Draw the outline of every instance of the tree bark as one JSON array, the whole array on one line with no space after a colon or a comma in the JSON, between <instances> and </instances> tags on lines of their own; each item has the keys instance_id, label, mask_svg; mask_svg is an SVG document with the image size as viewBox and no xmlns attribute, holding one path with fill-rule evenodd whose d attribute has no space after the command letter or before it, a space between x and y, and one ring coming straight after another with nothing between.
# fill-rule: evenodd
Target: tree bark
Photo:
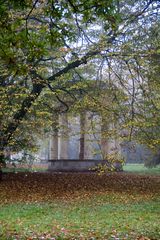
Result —
<instances>
[{"instance_id":1,"label":"tree bark","mask_svg":"<svg viewBox=\"0 0 160 240\"><path fill-rule=\"evenodd\" d=\"M32 105L33 103L38 97L41 93L44 87L44 85L42 84L33 84L33 88L31 92L26 98L23 102L20 109L16 112L11 123L8 126L4 132L4 136L6 136L5 146L3 147L6 147L9 141L13 134L16 130L19 125L21 120L25 117L28 111Z\"/></svg>"},{"instance_id":2,"label":"tree bark","mask_svg":"<svg viewBox=\"0 0 160 240\"><path fill-rule=\"evenodd\" d=\"M84 141L84 158L85 160L90 159L94 158L93 157L92 150L91 137L91 133L90 129L91 125L91 113L88 111L86 111L85 114L85 125L84 123L85 128Z\"/></svg>"},{"instance_id":3,"label":"tree bark","mask_svg":"<svg viewBox=\"0 0 160 240\"><path fill-rule=\"evenodd\" d=\"M0 167L0 181L2 181L2 177L3 173L2 174L2 169Z\"/></svg>"},{"instance_id":4,"label":"tree bark","mask_svg":"<svg viewBox=\"0 0 160 240\"><path fill-rule=\"evenodd\" d=\"M5 157L3 153L1 153L0 156L0 181L2 181L3 171L2 173L2 168L5 164Z\"/></svg>"},{"instance_id":5,"label":"tree bark","mask_svg":"<svg viewBox=\"0 0 160 240\"><path fill-rule=\"evenodd\" d=\"M79 158L80 160L84 160L84 149L85 145L84 147L85 143L85 131L84 133L85 129L85 113L83 112L81 113L80 114L80 138L79 142L80 140L79 145Z\"/></svg>"}]
</instances>

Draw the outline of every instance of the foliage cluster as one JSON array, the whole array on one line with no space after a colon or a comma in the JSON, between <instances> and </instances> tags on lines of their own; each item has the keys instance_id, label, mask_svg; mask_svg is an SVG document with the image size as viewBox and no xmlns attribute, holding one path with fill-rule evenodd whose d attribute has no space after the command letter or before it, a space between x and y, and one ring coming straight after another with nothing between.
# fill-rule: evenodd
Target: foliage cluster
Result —
<instances>
[{"instance_id":1,"label":"foliage cluster","mask_svg":"<svg viewBox=\"0 0 160 240\"><path fill-rule=\"evenodd\" d=\"M111 0L107 1L103 0L99 1L92 0L88 1L82 0L75 1L69 0L57 1L53 0L45 1L41 0L29 1L4 1L0 0L0 7L0 97L0 142L1 147L0 162L4 162L5 155L24 150L37 151L36 143L38 138L53 128L53 118L57 118L57 114L70 111L78 114L85 109L99 113L107 124L114 123L111 131L104 131L103 138L108 138L110 134L121 141L130 141L134 139L142 144L146 144L154 151L159 153L159 117L159 69L160 44L159 37L159 1L154 0L136 1Z\"/></svg>"}]
</instances>

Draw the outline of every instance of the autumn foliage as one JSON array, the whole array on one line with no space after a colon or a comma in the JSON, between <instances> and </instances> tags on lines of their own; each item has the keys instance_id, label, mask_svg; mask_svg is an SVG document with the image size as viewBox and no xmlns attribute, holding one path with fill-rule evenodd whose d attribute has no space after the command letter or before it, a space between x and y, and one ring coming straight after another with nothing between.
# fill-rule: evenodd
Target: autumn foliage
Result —
<instances>
[{"instance_id":1,"label":"autumn foliage","mask_svg":"<svg viewBox=\"0 0 160 240\"><path fill-rule=\"evenodd\" d=\"M134 195L138 194L140 198L144 198L148 196L152 196L160 194L160 176L145 176L133 174L121 173L110 173L99 176L97 173L8 173L3 176L3 180L0 185L0 204L15 202L37 202L52 201L59 198L63 199L70 200L83 197L89 197L96 193L104 193L109 192L122 193L132 195L134 201Z\"/></svg>"},{"instance_id":2,"label":"autumn foliage","mask_svg":"<svg viewBox=\"0 0 160 240\"><path fill-rule=\"evenodd\" d=\"M40 173L22 172L24 173L7 173L3 175L3 180L0 184L0 235L1 239L18 240L23 239L28 240L37 239L60 240L73 240L77 239L82 240L94 239L117 240L158 240L158 220L154 219L158 214L158 201L160 193L160 176L140 175L125 173L109 173L102 175L95 173L50 173L46 172ZM154 221L154 226L151 225Z\"/></svg>"}]
</instances>

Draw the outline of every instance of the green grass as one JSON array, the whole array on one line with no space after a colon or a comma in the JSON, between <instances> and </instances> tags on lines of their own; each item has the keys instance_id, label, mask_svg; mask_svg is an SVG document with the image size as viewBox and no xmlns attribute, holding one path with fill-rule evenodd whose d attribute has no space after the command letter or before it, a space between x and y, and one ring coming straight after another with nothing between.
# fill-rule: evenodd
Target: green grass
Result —
<instances>
[{"instance_id":1,"label":"green grass","mask_svg":"<svg viewBox=\"0 0 160 240\"><path fill-rule=\"evenodd\" d=\"M27 167L29 168L25 167L12 167L12 168L10 167L2 168L2 171L5 173L10 173L14 172L12 173L19 172L45 172L47 169L47 167L38 167L35 166L31 167Z\"/></svg>"},{"instance_id":2,"label":"green grass","mask_svg":"<svg viewBox=\"0 0 160 240\"><path fill-rule=\"evenodd\" d=\"M136 239L136 237L142 235L147 236L153 239L160 239L160 230L158 213L160 213L160 202L158 198L154 199L138 200L129 199L129 197L121 195L119 197L112 193L111 194L95 195L92 199L82 200L77 200L69 202L63 201L50 203L12 204L0 206L0 240L13 239L18 234L23 237L19 239L26 239L30 236L44 236L44 232L49 237L45 239L64 239L107 239L111 240L116 239L120 240L129 239ZM37 237L36 239L41 239Z\"/></svg>"},{"instance_id":3,"label":"green grass","mask_svg":"<svg viewBox=\"0 0 160 240\"><path fill-rule=\"evenodd\" d=\"M126 164L125 166L124 164L123 170L127 172L131 172L141 174L147 174L156 175L160 175L160 165L156 166L158 167L151 168L147 168L143 165L145 164ZM3 168L2 171L5 172L41 172L46 171L47 168L45 167L38 167L35 166L31 168L19 168L21 167L13 168Z\"/></svg>"},{"instance_id":4,"label":"green grass","mask_svg":"<svg viewBox=\"0 0 160 240\"><path fill-rule=\"evenodd\" d=\"M125 164L123 168L124 170L124 171L136 173L143 174L159 175L160 175L160 165L156 167L152 168L147 168L143 165L145 164L126 164L126 166Z\"/></svg>"}]
</instances>

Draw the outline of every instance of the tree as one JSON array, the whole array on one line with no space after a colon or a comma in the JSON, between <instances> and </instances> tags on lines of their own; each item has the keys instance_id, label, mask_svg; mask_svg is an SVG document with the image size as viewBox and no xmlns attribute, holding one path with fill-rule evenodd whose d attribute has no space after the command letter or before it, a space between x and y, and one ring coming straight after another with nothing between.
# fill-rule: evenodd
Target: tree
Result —
<instances>
[{"instance_id":1,"label":"tree","mask_svg":"<svg viewBox=\"0 0 160 240\"><path fill-rule=\"evenodd\" d=\"M21 138L18 132L25 119L30 120L29 111L40 96L42 96L46 88L50 88L58 100L58 91L66 92L65 80L63 76L67 74L68 79L73 70L87 62L101 52L102 48L98 43L101 41L101 36L95 40L89 39L87 35L90 30L94 36L95 32L94 29L94 24L97 20L104 21L106 30L107 38L106 45L115 38L115 28L117 24L117 13L115 1L107 1L102 0L98 3L93 0L87 2L83 0L74 2L70 0L66 1L24 1L18 1L1 1L0 10L1 15L0 30L1 34L0 41L0 68L1 72L0 76L1 84L0 82L1 94L1 107L3 110L1 116L0 136L1 146L0 162L4 163L4 152L6 148L15 146L15 138L16 134ZM75 49L75 42L77 42L77 46Z\"/></svg>"},{"instance_id":2,"label":"tree","mask_svg":"<svg viewBox=\"0 0 160 240\"><path fill-rule=\"evenodd\" d=\"M136 22L132 21L130 25L124 27L126 34L122 36L121 41L117 47L112 53L112 58L108 62L108 67L112 81L114 80L119 89L122 89L126 96L126 101L121 113L121 130L125 133L122 139L129 141L134 140L137 142L148 146L154 153L159 152L159 80L157 76L159 75L159 9L160 11L159 5L152 1L152 3L149 7L145 9L146 13L140 14ZM149 162L155 163L153 156L152 156ZM142 5L138 4L136 5L139 7ZM151 3L149 0L147 4ZM116 57L119 56L119 59Z\"/></svg>"},{"instance_id":3,"label":"tree","mask_svg":"<svg viewBox=\"0 0 160 240\"><path fill-rule=\"evenodd\" d=\"M101 66L101 62L108 66L107 70L110 82L112 80L115 86L123 88L121 82L115 81L118 75L115 71L118 63L126 63L126 56L133 56L132 47L136 45L131 44L137 28L136 22L143 26L143 17L148 18L146 12L152 15L153 9L157 7L156 1L137 1L134 3L130 1L104 0L98 1L93 0L87 1L83 0L71 1L73 0L61 1L52 0L18 1L13 0L11 1L1 1L0 8L1 17L0 24L0 78L1 102L1 107L3 111L1 115L0 135L1 147L0 161L2 164L5 160L4 153L5 149L16 147L17 139L21 142L25 124L29 124L31 119L38 119L33 114L35 110L41 113L40 106L42 105L37 105L38 101L48 104L48 98L44 98L48 95L48 89L52 90L53 100L56 103L51 106L57 111L57 101L67 108L65 101L66 97L61 99L61 95L67 95L70 99L74 92L78 96L83 88L83 83L77 92L74 86L81 81L81 74L86 80L86 73L84 65L91 63L97 69L96 65ZM140 55L138 47L135 52ZM130 108L133 110L133 101ZM109 73L113 68L112 74ZM24 143L26 138L23 138ZM132 93L132 100L134 99Z\"/></svg>"}]
</instances>

